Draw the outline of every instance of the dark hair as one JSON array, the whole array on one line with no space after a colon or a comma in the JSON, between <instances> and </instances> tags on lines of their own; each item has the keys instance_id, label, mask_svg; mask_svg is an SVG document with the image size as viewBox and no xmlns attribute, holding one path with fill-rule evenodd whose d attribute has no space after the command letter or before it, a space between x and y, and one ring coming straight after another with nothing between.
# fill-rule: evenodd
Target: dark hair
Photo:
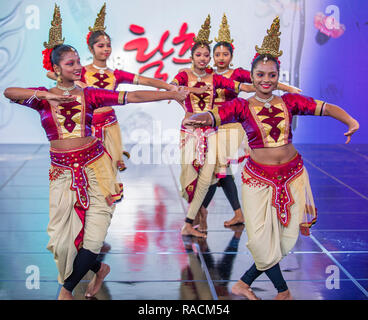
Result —
<instances>
[{"instance_id":1,"label":"dark hair","mask_svg":"<svg viewBox=\"0 0 368 320\"><path fill-rule=\"evenodd\" d=\"M263 61L263 60L266 56L268 60L271 60L275 62L277 68L278 74L280 70L280 65L278 59L268 54L261 54L263 55L259 55L252 61L251 68L251 74L253 74L253 71L257 64L261 61Z\"/></svg>"},{"instance_id":2,"label":"dark hair","mask_svg":"<svg viewBox=\"0 0 368 320\"><path fill-rule=\"evenodd\" d=\"M223 41L219 42L215 45L213 49L213 53L215 53L215 50L220 46L225 46L230 52L231 56L233 56L233 48L231 44L227 42Z\"/></svg>"},{"instance_id":3,"label":"dark hair","mask_svg":"<svg viewBox=\"0 0 368 320\"><path fill-rule=\"evenodd\" d=\"M208 50L210 52L211 52L210 45L206 43L202 42L196 42L193 46L191 50L191 55L193 58L194 53L197 48L201 46L205 46Z\"/></svg>"},{"instance_id":4,"label":"dark hair","mask_svg":"<svg viewBox=\"0 0 368 320\"><path fill-rule=\"evenodd\" d=\"M109 35L103 31L98 30L100 31L91 32L91 33L88 39L88 46L91 48L93 48L94 44L96 44L98 42L98 38L101 36L107 36L111 42L111 39Z\"/></svg>"},{"instance_id":5,"label":"dark hair","mask_svg":"<svg viewBox=\"0 0 368 320\"><path fill-rule=\"evenodd\" d=\"M53 65L55 64L59 66L60 61L63 55L68 52L72 51L77 52L77 50L73 47L69 45L61 44L63 45L58 45L53 48L50 59L51 59L51 64Z\"/></svg>"}]
</instances>

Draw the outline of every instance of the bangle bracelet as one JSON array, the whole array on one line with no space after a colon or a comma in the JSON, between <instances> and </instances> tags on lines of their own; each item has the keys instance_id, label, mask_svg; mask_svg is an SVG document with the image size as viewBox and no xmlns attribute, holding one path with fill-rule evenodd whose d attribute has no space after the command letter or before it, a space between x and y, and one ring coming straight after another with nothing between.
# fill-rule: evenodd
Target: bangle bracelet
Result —
<instances>
[{"instance_id":1,"label":"bangle bracelet","mask_svg":"<svg viewBox=\"0 0 368 320\"><path fill-rule=\"evenodd\" d=\"M27 104L33 103L31 102L35 99L39 101L41 101L41 99L39 99L36 95L36 94L38 91L37 89L32 96L27 100L26 101Z\"/></svg>"},{"instance_id":2,"label":"bangle bracelet","mask_svg":"<svg viewBox=\"0 0 368 320\"><path fill-rule=\"evenodd\" d=\"M211 116L212 120L211 126L214 127L215 127L216 123L215 118L212 112L208 111L208 112Z\"/></svg>"}]
</instances>

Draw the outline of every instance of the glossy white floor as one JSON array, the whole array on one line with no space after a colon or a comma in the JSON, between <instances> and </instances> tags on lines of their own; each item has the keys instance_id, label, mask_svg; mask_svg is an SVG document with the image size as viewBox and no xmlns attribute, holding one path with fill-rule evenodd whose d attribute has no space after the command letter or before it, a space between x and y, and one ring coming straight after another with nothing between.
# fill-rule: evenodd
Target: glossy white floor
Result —
<instances>
[{"instance_id":1,"label":"glossy white floor","mask_svg":"<svg viewBox=\"0 0 368 320\"><path fill-rule=\"evenodd\" d=\"M240 299L230 294L230 288L254 262L246 246L247 238L245 230L242 226L230 229L223 227L223 222L232 216L232 210L222 190L218 189L209 209L208 223L209 227L207 240L181 238L180 231L185 216L186 204L179 194L179 182L180 166L163 164L157 165L137 165L128 159L128 169L120 174L124 187L125 199L117 205L106 241L112 248L100 257L112 267L97 299L166 299L173 300L196 299ZM368 299L368 183L368 145L298 145L298 149L303 156L310 175L311 183L319 213L319 218L310 237L301 236L295 248L281 263L284 276L295 299ZM60 288L56 280L57 272L52 256L46 249L48 238L46 231L48 220L48 170L49 162L47 145L0 145L0 299L55 299ZM254 291L263 299L272 299L276 292L268 278L263 274L253 285ZM77 286L75 293L82 300L86 281ZM240 192L240 170L235 174L237 186ZM34 281L38 271L40 282ZM331 275L337 276L332 280Z\"/></svg>"}]
</instances>

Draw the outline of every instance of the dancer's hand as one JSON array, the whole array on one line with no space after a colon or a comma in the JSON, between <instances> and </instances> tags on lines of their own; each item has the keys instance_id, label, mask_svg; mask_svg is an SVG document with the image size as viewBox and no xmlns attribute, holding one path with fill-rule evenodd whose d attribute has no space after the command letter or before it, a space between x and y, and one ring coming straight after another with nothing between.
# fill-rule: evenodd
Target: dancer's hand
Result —
<instances>
[{"instance_id":1,"label":"dancer's hand","mask_svg":"<svg viewBox=\"0 0 368 320\"><path fill-rule=\"evenodd\" d=\"M75 81L75 84L80 87L82 88L86 88L88 85L85 83L81 81Z\"/></svg>"},{"instance_id":2,"label":"dancer's hand","mask_svg":"<svg viewBox=\"0 0 368 320\"><path fill-rule=\"evenodd\" d=\"M174 92L178 91L179 88L180 87L172 84L169 84L168 92L169 91L176 91Z\"/></svg>"},{"instance_id":3,"label":"dancer's hand","mask_svg":"<svg viewBox=\"0 0 368 320\"><path fill-rule=\"evenodd\" d=\"M77 96L73 95L67 95L69 96L63 95L61 95L48 92L45 92L44 96L43 98L47 100L56 113L61 114L61 112L58 107L59 104L71 102L76 100Z\"/></svg>"},{"instance_id":4,"label":"dancer's hand","mask_svg":"<svg viewBox=\"0 0 368 320\"><path fill-rule=\"evenodd\" d=\"M353 133L354 133L358 130L360 126L358 122L358 121L353 118L352 119L351 124L349 124L349 128L348 132L344 133L345 137L346 135L347 137L345 144L347 144L351 141L351 137Z\"/></svg>"},{"instance_id":5,"label":"dancer's hand","mask_svg":"<svg viewBox=\"0 0 368 320\"><path fill-rule=\"evenodd\" d=\"M183 120L182 124L186 127L190 127L197 128L205 126L212 126L212 118L209 113L205 112L206 113L195 114Z\"/></svg>"},{"instance_id":6,"label":"dancer's hand","mask_svg":"<svg viewBox=\"0 0 368 320\"><path fill-rule=\"evenodd\" d=\"M211 91L213 87L211 86L213 85L205 85L201 87L191 87L187 89L192 93L197 94L202 94L208 91Z\"/></svg>"},{"instance_id":7,"label":"dancer's hand","mask_svg":"<svg viewBox=\"0 0 368 320\"><path fill-rule=\"evenodd\" d=\"M179 87L177 92L174 92L174 99L185 109L184 101L187 97L189 93L189 90L185 87Z\"/></svg>"},{"instance_id":8,"label":"dancer's hand","mask_svg":"<svg viewBox=\"0 0 368 320\"><path fill-rule=\"evenodd\" d=\"M294 93L299 94L303 91L301 89L293 86L289 86L290 88L288 90L289 93Z\"/></svg>"}]
</instances>

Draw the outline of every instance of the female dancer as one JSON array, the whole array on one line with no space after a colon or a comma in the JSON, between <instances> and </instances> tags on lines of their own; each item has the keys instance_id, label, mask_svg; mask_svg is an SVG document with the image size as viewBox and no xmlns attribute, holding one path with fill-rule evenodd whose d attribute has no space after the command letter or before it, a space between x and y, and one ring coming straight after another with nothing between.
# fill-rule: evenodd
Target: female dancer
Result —
<instances>
[{"instance_id":1,"label":"female dancer","mask_svg":"<svg viewBox=\"0 0 368 320\"><path fill-rule=\"evenodd\" d=\"M141 76L117 69L112 70L107 67L107 61L112 52L111 45L111 40L109 36L105 31L106 27L104 27L106 11L106 2L102 7L95 21L93 28L89 27L90 31L87 36L87 44L89 49L93 56L93 62L89 65L82 67L81 81L87 85L103 89L116 90L119 84L124 83L130 84L151 86L156 88L168 90L178 90L175 86L169 84L161 80ZM92 128L93 135L100 139L113 160L114 170L124 171L126 167L125 163L122 157L124 155L130 159L130 153L124 150L120 127L113 107L103 107L94 111L93 117ZM56 81L57 77L53 72L49 72L48 77Z\"/></svg>"},{"instance_id":2,"label":"female dancer","mask_svg":"<svg viewBox=\"0 0 368 320\"><path fill-rule=\"evenodd\" d=\"M183 125L198 126L219 125L236 121L241 123L247 134L251 151L242 174L242 195L246 229L248 237L247 245L254 259L255 263L232 288L233 293L245 296L249 299L259 299L250 288L253 281L264 272L271 280L278 292L276 299L292 299L291 294L282 275L279 264L282 258L287 255L296 243L300 229L303 235L309 235L309 229L316 221L316 211L310 187L308 175L301 156L292 144L291 123L293 115L311 115L330 116L340 121L348 126L346 143L350 142L351 136L359 127L359 123L342 109L337 106L297 94L287 93L280 97L271 93L276 89L279 76L279 62L278 57L283 53L279 51L279 20L277 16L260 48L256 46L257 53L252 63L251 77L256 90L256 94L247 100L236 98L209 112L195 115L184 121Z\"/></svg>"},{"instance_id":3,"label":"female dancer","mask_svg":"<svg viewBox=\"0 0 368 320\"><path fill-rule=\"evenodd\" d=\"M207 237L204 233L198 231L193 228L193 222L201 206L210 185L217 181L213 181L216 162L216 131L211 128L203 128L192 131L182 127L181 132L181 147L182 153L180 182L182 187L182 195L189 202L189 206L185 223L182 229L182 235L192 235L200 237ZM225 88L230 90L251 92L254 86L244 84L224 78L220 75L206 73L207 66L210 61L210 49L209 45L212 41L208 41L210 30L210 18L209 14L206 20L194 41L195 42L191 52L191 57L193 65L192 69L186 69L178 73L172 82L174 84L191 88L196 87L211 86L212 89L202 94L190 94L185 101L185 118L189 117L193 114L212 109L213 105L215 90L218 88Z\"/></svg>"},{"instance_id":4,"label":"female dancer","mask_svg":"<svg viewBox=\"0 0 368 320\"><path fill-rule=\"evenodd\" d=\"M58 270L58 279L62 286L58 299L73 299L72 290L89 270L95 271L95 276L88 285L86 296L92 296L97 293L110 269L108 265L97 261L96 259L106 235L114 208L114 200L120 199L120 188L117 184L111 164L111 160L100 141L91 135L92 114L94 109L106 106L172 99L182 102L188 93L182 90L174 92L138 91L134 92L112 91L88 87L83 89L75 85L75 81L80 80L81 70L80 60L77 52L73 47L63 44L60 12L56 4L48 43L45 42L44 63L51 64L54 71L58 73L63 86L58 82L56 87L49 90L43 87L26 89L22 88L7 88L3 95L13 101L39 111L41 122L51 146L50 151L51 164L50 173L50 219L47 230L50 237L47 247L53 254Z\"/></svg>"},{"instance_id":5,"label":"female dancer","mask_svg":"<svg viewBox=\"0 0 368 320\"><path fill-rule=\"evenodd\" d=\"M238 193L231 170L229 166L230 162L234 157L242 142L245 148L245 155L249 155L249 149L245 133L240 123L230 123L222 125L218 128L217 161L216 175L219 180L217 184L211 185L200 210L200 225L199 230L205 230L207 225L206 222L207 211L206 209L211 201L216 191L217 186L221 186L234 211L234 218L224 222L224 227L244 223L244 219L240 204L238 197ZM224 13L218 34L218 38L215 38L216 43L213 49L213 53L214 63L216 67L213 72L235 81L243 83L251 83L250 72L240 67L235 69L231 69L234 48L226 15ZM232 100L238 96L236 92L225 89L217 88L214 103L215 106L221 106L224 102ZM277 89L294 93L299 93L300 89L280 83L278 83Z\"/></svg>"}]
</instances>

